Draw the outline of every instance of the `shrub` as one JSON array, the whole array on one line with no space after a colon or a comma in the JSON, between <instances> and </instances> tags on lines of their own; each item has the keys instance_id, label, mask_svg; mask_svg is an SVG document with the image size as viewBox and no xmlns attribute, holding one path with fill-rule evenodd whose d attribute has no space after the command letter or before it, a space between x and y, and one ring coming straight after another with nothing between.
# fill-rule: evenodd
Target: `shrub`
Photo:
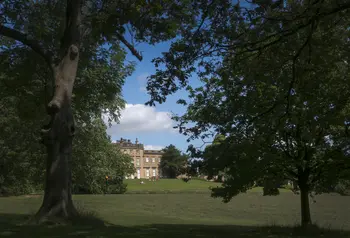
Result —
<instances>
[{"instance_id":1,"label":"shrub","mask_svg":"<svg viewBox=\"0 0 350 238\"><path fill-rule=\"evenodd\" d=\"M334 191L339 194L343 196L349 196L350 194L350 181L342 181L340 182L335 186Z\"/></svg>"},{"instance_id":2,"label":"shrub","mask_svg":"<svg viewBox=\"0 0 350 238\"><path fill-rule=\"evenodd\" d=\"M263 183L263 196L274 196L279 195L278 183L273 179L265 179Z\"/></svg>"},{"instance_id":3,"label":"shrub","mask_svg":"<svg viewBox=\"0 0 350 238\"><path fill-rule=\"evenodd\" d=\"M119 183L121 184L116 184L109 186L106 193L109 194L124 194L127 190L127 184L123 183Z\"/></svg>"},{"instance_id":4,"label":"shrub","mask_svg":"<svg viewBox=\"0 0 350 238\"><path fill-rule=\"evenodd\" d=\"M267 187L263 187L263 196L275 196L280 194L279 189L277 188L273 188L269 187L271 188Z\"/></svg>"},{"instance_id":5,"label":"shrub","mask_svg":"<svg viewBox=\"0 0 350 238\"><path fill-rule=\"evenodd\" d=\"M39 190L38 187L28 182L22 182L24 183L18 182L11 184L0 184L0 196L16 196L21 195L34 193Z\"/></svg>"}]
</instances>

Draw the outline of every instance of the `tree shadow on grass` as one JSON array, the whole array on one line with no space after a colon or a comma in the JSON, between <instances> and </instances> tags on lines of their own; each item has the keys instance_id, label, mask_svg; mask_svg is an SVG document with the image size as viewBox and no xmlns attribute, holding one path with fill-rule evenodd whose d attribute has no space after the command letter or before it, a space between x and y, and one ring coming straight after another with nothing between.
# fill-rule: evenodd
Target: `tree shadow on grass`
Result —
<instances>
[{"instance_id":1,"label":"tree shadow on grass","mask_svg":"<svg viewBox=\"0 0 350 238\"><path fill-rule=\"evenodd\" d=\"M313 226L306 235L300 228L286 227L279 227L275 226L269 227L222 225L213 225L169 224L154 224L146 226L137 226L131 227L119 226L111 224L107 224L98 218L92 218L76 221L72 224L58 225L59 224L27 225L26 222L31 217L29 215L7 214L0 214L0 238L5 237L21 237L32 238L43 237L95 237L113 237L138 238L142 237L163 238L173 238L178 237L182 238L193 237L209 238L210 237L239 237L237 238L277 237L281 238L288 237L335 237L339 238L344 237L350 237L350 232L346 231L323 230Z\"/></svg>"}]
</instances>

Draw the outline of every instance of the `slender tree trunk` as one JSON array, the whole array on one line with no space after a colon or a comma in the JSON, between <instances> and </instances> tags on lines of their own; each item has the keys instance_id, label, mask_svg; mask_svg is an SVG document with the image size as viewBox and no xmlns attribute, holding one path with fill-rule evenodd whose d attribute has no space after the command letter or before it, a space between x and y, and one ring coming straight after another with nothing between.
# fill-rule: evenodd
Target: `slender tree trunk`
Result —
<instances>
[{"instance_id":1,"label":"slender tree trunk","mask_svg":"<svg viewBox=\"0 0 350 238\"><path fill-rule=\"evenodd\" d=\"M310 209L309 196L309 188L306 181L300 181L299 184L300 193L301 211L301 226L305 228L312 224Z\"/></svg>"},{"instance_id":2,"label":"slender tree trunk","mask_svg":"<svg viewBox=\"0 0 350 238\"><path fill-rule=\"evenodd\" d=\"M312 224L311 217L309 201L309 191L306 189L302 189L301 187L300 191L301 207L301 223L303 227L306 227Z\"/></svg>"}]
</instances>

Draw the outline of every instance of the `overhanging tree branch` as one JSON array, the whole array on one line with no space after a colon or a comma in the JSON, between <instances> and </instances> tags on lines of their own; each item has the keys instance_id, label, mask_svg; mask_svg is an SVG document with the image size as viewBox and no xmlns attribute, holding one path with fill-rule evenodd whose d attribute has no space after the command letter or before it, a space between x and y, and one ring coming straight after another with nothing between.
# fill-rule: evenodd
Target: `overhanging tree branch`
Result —
<instances>
[{"instance_id":1,"label":"overhanging tree branch","mask_svg":"<svg viewBox=\"0 0 350 238\"><path fill-rule=\"evenodd\" d=\"M241 47L239 48L247 49L239 54L250 52L254 52L262 50L276 44L286 38L313 24L315 20L323 18L337 13L346 11L350 9L350 3L345 3L347 4L340 5L334 8L327 11L321 11L320 6L317 10L316 13L309 18L309 20L304 23L297 25L296 27L288 28L279 32L274 33L256 41L250 42L245 42L241 44L237 44L221 45L221 47L226 48L236 48ZM295 19L305 18L308 16L305 11L303 14L298 14ZM280 20L285 20L285 18L281 18Z\"/></svg>"},{"instance_id":2,"label":"overhanging tree branch","mask_svg":"<svg viewBox=\"0 0 350 238\"><path fill-rule=\"evenodd\" d=\"M52 62L52 54L51 54L46 50L45 50L40 46L39 42L33 39L29 36L28 35L0 24L0 35L2 35L13 39L20 42L25 45L29 47L35 52L41 56L46 62L49 65L50 69L53 69Z\"/></svg>"},{"instance_id":3,"label":"overhanging tree branch","mask_svg":"<svg viewBox=\"0 0 350 238\"><path fill-rule=\"evenodd\" d=\"M116 35L121 42L127 47L136 58L140 61L142 61L143 58L141 54L138 52L137 51L124 37L124 36L119 33L116 33Z\"/></svg>"}]
</instances>

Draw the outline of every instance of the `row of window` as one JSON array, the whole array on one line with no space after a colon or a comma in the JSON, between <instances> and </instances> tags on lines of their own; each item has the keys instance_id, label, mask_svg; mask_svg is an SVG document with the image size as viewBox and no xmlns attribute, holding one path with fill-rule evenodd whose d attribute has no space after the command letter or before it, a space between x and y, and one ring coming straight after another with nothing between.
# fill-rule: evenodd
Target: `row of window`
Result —
<instances>
[{"instance_id":1,"label":"row of window","mask_svg":"<svg viewBox=\"0 0 350 238\"><path fill-rule=\"evenodd\" d=\"M133 154L137 153L136 152L136 150L135 151L134 149L129 151ZM125 149L121 151L123 151L123 152L127 153L129 150Z\"/></svg>"},{"instance_id":2,"label":"row of window","mask_svg":"<svg viewBox=\"0 0 350 238\"><path fill-rule=\"evenodd\" d=\"M157 173L157 169L153 168L152 169L146 168L148 169L144 169L145 178L146 177L148 178L152 176L154 177L158 175ZM140 179L141 177L141 169L138 168L137 170L137 174L135 175L130 175L130 177L128 178L134 179L136 175L136 178Z\"/></svg>"},{"instance_id":3,"label":"row of window","mask_svg":"<svg viewBox=\"0 0 350 238\"><path fill-rule=\"evenodd\" d=\"M136 165L139 166L140 164L140 159L137 159L136 161ZM151 161L150 160L149 158L145 158L145 162L147 163ZM153 164L154 163L156 162L156 158L153 158L151 159ZM160 158L159 159L158 157L157 162L160 162Z\"/></svg>"},{"instance_id":4,"label":"row of window","mask_svg":"<svg viewBox=\"0 0 350 238\"><path fill-rule=\"evenodd\" d=\"M149 169L145 169L146 175L146 177L150 177L150 170ZM156 176L156 169L152 169L152 176ZM139 171L141 170L138 170L138 174L139 176Z\"/></svg>"},{"instance_id":5,"label":"row of window","mask_svg":"<svg viewBox=\"0 0 350 238\"><path fill-rule=\"evenodd\" d=\"M151 158L153 164L154 163L156 162L156 158ZM145 160L145 162L149 162L150 160L151 159L146 157ZM160 158L158 158L157 162L160 162Z\"/></svg>"},{"instance_id":6,"label":"row of window","mask_svg":"<svg viewBox=\"0 0 350 238\"><path fill-rule=\"evenodd\" d=\"M132 153L130 154L136 154L136 150L134 149L129 151ZM122 150L124 153L127 153L128 151L129 150L126 149ZM146 158L147 160L150 158ZM152 158L152 160L154 159L156 158Z\"/></svg>"}]
</instances>

